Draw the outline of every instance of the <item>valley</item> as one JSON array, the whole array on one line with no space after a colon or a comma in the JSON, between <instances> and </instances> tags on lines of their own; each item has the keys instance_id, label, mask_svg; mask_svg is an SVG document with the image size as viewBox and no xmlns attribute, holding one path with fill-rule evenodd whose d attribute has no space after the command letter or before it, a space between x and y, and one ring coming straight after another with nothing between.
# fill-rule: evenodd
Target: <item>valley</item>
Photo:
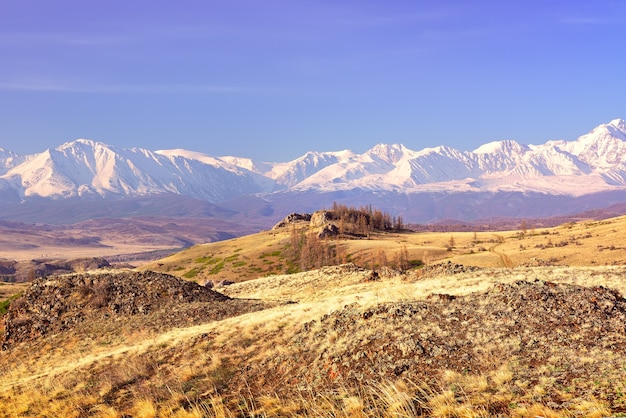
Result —
<instances>
[{"instance_id":1,"label":"valley","mask_svg":"<svg viewBox=\"0 0 626 418\"><path fill-rule=\"evenodd\" d=\"M178 251L183 248L196 244L222 240L249 233L259 228L254 223L244 224L212 218L199 219L150 217L129 218L100 218L72 224L39 224L0 221L0 276L5 281L25 281L41 275L46 271L45 264L54 265L98 257L106 260L113 265L136 266Z\"/></svg>"}]
</instances>

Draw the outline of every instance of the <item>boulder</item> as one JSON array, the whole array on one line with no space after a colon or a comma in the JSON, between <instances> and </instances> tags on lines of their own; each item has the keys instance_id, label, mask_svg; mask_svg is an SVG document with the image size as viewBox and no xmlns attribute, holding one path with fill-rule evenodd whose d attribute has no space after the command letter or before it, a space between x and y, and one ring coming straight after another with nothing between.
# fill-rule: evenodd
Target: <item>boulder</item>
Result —
<instances>
[{"instance_id":1,"label":"boulder","mask_svg":"<svg viewBox=\"0 0 626 418\"><path fill-rule=\"evenodd\" d=\"M329 224L332 219L332 216L330 212L326 210L321 210L313 213L312 217L311 215L310 223L312 227L318 227L323 226Z\"/></svg>"},{"instance_id":2,"label":"boulder","mask_svg":"<svg viewBox=\"0 0 626 418\"><path fill-rule=\"evenodd\" d=\"M303 213L305 214L295 213L291 213L273 227L272 230L274 230L285 227L290 224L300 221L309 222L311 219L311 214Z\"/></svg>"}]
</instances>

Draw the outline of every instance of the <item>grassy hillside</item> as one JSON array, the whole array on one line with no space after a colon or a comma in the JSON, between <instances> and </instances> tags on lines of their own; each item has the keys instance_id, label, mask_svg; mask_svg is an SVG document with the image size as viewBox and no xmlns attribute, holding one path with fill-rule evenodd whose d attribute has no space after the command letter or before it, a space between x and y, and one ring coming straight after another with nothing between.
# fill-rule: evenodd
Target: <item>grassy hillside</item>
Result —
<instances>
[{"instance_id":1,"label":"grassy hillside","mask_svg":"<svg viewBox=\"0 0 626 418\"><path fill-rule=\"evenodd\" d=\"M623 238L623 233L626 229L626 216L606 220L571 223L552 228L537 229L525 228L513 231L485 232L372 232L366 237L345 237L329 238L324 242L339 249L345 256L337 262L349 261L366 268L376 268L382 264L381 257L385 258L392 266L404 250L409 261L420 261L427 265L444 261L482 267L512 267L530 265L566 265L573 266L618 265L626 263L626 243ZM301 270L291 255L291 239L293 226L303 231L312 230L308 222L300 221L291 226L219 242L193 246L171 256L143 266L144 269L159 271L200 282L226 280L237 282Z\"/></svg>"},{"instance_id":2,"label":"grassy hillside","mask_svg":"<svg viewBox=\"0 0 626 418\"><path fill-rule=\"evenodd\" d=\"M191 248L159 262L155 267L198 281L229 278L239 282L219 289L228 299L155 273L127 272L88 273L46 280L10 305L10 319L21 337L10 339L0 355L0 416L201 417L261 417L284 416L320 417L505 416L527 417L622 416L626 411L626 318L624 244L619 241L625 217L598 222L579 223L546 230L487 233L372 233L368 238L331 240L354 262L291 274L279 274L296 266L288 258L291 233L289 228ZM363 266L379 264L382 250L390 263L406 250L409 259L423 259L428 266L402 271L377 267L376 272Z\"/></svg>"},{"instance_id":3,"label":"grassy hillside","mask_svg":"<svg viewBox=\"0 0 626 418\"><path fill-rule=\"evenodd\" d=\"M163 310L149 315L111 316L108 320L89 322L14 345L0 355L0 402L4 416L304 416L566 416L603 416L624 410L625 375L623 322L626 318L625 301L599 285L625 291L624 267L528 267L509 270L493 269L424 278L412 273L371 279L371 271L347 265L244 282L226 288L231 297L290 302L247 314L244 310L196 325L167 324L167 310L175 317L184 312L196 312L195 305ZM217 302L199 309L220 312Z\"/></svg>"}]
</instances>

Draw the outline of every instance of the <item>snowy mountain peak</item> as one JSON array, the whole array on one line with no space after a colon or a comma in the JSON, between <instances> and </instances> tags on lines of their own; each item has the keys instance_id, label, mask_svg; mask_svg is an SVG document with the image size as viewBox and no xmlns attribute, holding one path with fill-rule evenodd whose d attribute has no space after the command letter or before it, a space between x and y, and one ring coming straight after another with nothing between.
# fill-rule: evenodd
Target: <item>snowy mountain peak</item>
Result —
<instances>
[{"instance_id":1,"label":"snowy mountain peak","mask_svg":"<svg viewBox=\"0 0 626 418\"><path fill-rule=\"evenodd\" d=\"M226 166L231 168L232 165L220 159L201 152L191 151L184 149L172 149L168 150L159 150L155 151L155 154L165 156L171 159L175 157L181 157L186 159L199 161L204 163L213 165L218 166Z\"/></svg>"},{"instance_id":2,"label":"snowy mountain peak","mask_svg":"<svg viewBox=\"0 0 626 418\"><path fill-rule=\"evenodd\" d=\"M412 152L402 144L396 144L377 144L365 154L377 157L386 162L392 164L396 163L406 156Z\"/></svg>"},{"instance_id":3,"label":"snowy mountain peak","mask_svg":"<svg viewBox=\"0 0 626 418\"><path fill-rule=\"evenodd\" d=\"M86 149L105 148L110 149L111 147L105 143L99 142L89 139L76 139L76 140L64 143L55 149L59 151L63 151L69 149Z\"/></svg>"},{"instance_id":4,"label":"snowy mountain peak","mask_svg":"<svg viewBox=\"0 0 626 418\"><path fill-rule=\"evenodd\" d=\"M603 174L609 171L616 169L622 172L626 170L626 129L626 123L621 119L616 119L606 124L602 124L595 128L590 132L580 137L575 141L562 143L561 148L573 155L586 164L593 170L600 170Z\"/></svg>"},{"instance_id":5,"label":"snowy mountain peak","mask_svg":"<svg viewBox=\"0 0 626 418\"><path fill-rule=\"evenodd\" d=\"M284 163L275 163L272 168L267 174L271 178L275 180L277 184L283 187L292 187L319 172L327 167L332 166L352 157L355 154L348 150L334 152L315 152L309 151L302 156L290 162Z\"/></svg>"},{"instance_id":6,"label":"snowy mountain peak","mask_svg":"<svg viewBox=\"0 0 626 418\"><path fill-rule=\"evenodd\" d=\"M610 125L614 127L624 133L626 133L626 121L623 119L618 119L620 118L616 119L615 119L608 123L608 125Z\"/></svg>"},{"instance_id":7,"label":"snowy mountain peak","mask_svg":"<svg viewBox=\"0 0 626 418\"><path fill-rule=\"evenodd\" d=\"M528 146L520 144L516 141L512 140L504 140L500 141L496 141L492 142L482 145L473 151L474 154L487 154L504 153L508 155L515 153L522 153L528 151Z\"/></svg>"},{"instance_id":8,"label":"snowy mountain peak","mask_svg":"<svg viewBox=\"0 0 626 418\"><path fill-rule=\"evenodd\" d=\"M19 157L19 155L11 151L7 150L3 148L0 148L0 161L2 161Z\"/></svg>"},{"instance_id":9,"label":"snowy mountain peak","mask_svg":"<svg viewBox=\"0 0 626 418\"><path fill-rule=\"evenodd\" d=\"M25 159L21 156L11 151L0 148L0 175L4 174L12 167L20 163Z\"/></svg>"},{"instance_id":10,"label":"snowy mountain peak","mask_svg":"<svg viewBox=\"0 0 626 418\"><path fill-rule=\"evenodd\" d=\"M626 141L626 122L622 119L615 119L608 123L599 125L587 134L580 137L576 142L580 142L585 140L598 142L599 141L604 141L608 138L610 140L617 138L621 139L622 141Z\"/></svg>"},{"instance_id":11,"label":"snowy mountain peak","mask_svg":"<svg viewBox=\"0 0 626 418\"><path fill-rule=\"evenodd\" d=\"M414 151L401 144L378 144L360 155L350 151L324 152L310 151L292 161L280 163L258 163L248 158L230 157L214 157L204 153L179 149L152 151L140 148L117 148L89 139L79 139L34 155L22 156L0 149L0 191L11 189L11 193L24 199L34 196L61 198L81 196L140 196L149 194L174 193L215 203L247 194L298 191L338 191L361 190L409 193L440 191L538 191L542 193L580 194L617 189L626 190L626 122L621 118L595 128L575 141L549 141L544 144L527 146L512 140L497 141L482 145L470 153L447 146L441 146Z\"/></svg>"}]
</instances>

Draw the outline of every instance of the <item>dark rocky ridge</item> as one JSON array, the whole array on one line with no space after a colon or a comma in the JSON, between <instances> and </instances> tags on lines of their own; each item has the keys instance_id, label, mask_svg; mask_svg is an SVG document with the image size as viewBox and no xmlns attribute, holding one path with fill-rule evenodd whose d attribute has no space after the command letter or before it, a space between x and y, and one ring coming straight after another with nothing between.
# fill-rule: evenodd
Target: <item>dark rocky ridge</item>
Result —
<instances>
[{"instance_id":1,"label":"dark rocky ridge","mask_svg":"<svg viewBox=\"0 0 626 418\"><path fill-rule=\"evenodd\" d=\"M593 395L608 401L615 410L623 410L620 397L602 390L594 381L620 382L626 377L622 360L626 354L626 300L616 291L601 287L590 288L535 280L496 285L487 293L456 297L443 294L433 294L427 300L385 303L366 309L356 302L306 324L287 343L296 349L292 354L271 356L248 368L239 379L260 385L252 389L262 392L264 386L290 391L287 381L307 382L315 389L343 386L350 387L401 378L415 382L441 382L443 370L449 370L463 374L485 375L507 364L520 380L530 382L527 388L512 386L521 398L546 378L557 388L568 388L569 392L561 397L558 391L547 388L550 404L556 408L567 408L567 397ZM615 375L605 376L605 370L613 370Z\"/></svg>"},{"instance_id":2,"label":"dark rocky ridge","mask_svg":"<svg viewBox=\"0 0 626 418\"><path fill-rule=\"evenodd\" d=\"M5 331L1 345L5 349L16 343L33 339L68 329L91 319L102 321L112 318L119 318L156 313L162 313L161 318L165 322L171 322L173 326L177 325L176 318L165 318L169 315L174 316L183 306L201 302L217 305L231 301L229 297L203 286L165 274L148 271L144 272L129 271L120 273L78 274L40 278L34 281L21 298L15 299L5 317ZM192 314L180 315L179 322L190 324L196 322L198 314L208 319L216 317L216 313L210 314L211 309L199 309L195 306ZM229 316L225 304L222 308L222 316Z\"/></svg>"}]
</instances>

